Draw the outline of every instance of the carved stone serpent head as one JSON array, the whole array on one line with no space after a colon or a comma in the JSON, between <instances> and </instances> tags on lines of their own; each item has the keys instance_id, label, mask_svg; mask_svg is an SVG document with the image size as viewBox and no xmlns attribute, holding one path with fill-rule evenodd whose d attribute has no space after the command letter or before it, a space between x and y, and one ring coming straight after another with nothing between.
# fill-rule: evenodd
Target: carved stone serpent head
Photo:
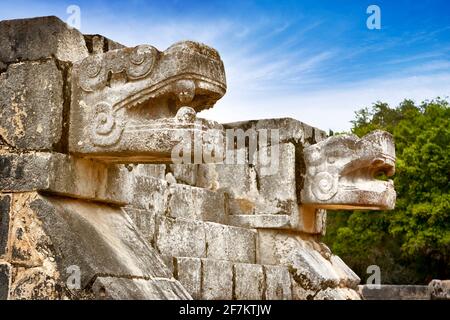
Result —
<instances>
[{"instance_id":1,"label":"carved stone serpent head","mask_svg":"<svg viewBox=\"0 0 450 320\"><path fill-rule=\"evenodd\" d=\"M168 161L171 149L178 141L178 136L186 130L191 133L221 126L217 123L196 119L196 112L212 107L226 92L226 84L224 66L217 51L205 45L189 41L175 44L162 53L150 45L141 45L134 48L125 48L91 55L75 64L72 71L72 92L69 143L70 152L94 158L100 158L105 161L126 162L137 162Z\"/></svg>"},{"instance_id":2,"label":"carved stone serpent head","mask_svg":"<svg viewBox=\"0 0 450 320\"><path fill-rule=\"evenodd\" d=\"M381 180L377 178L383 174L387 177L392 176L395 171L395 149L392 135L386 132L377 130L368 134L361 139L354 135L340 135L334 136L304 149L306 172L304 187L301 193L302 197L301 202L306 205L327 209L372 209L377 210L394 208L396 196L392 180Z\"/></svg>"}]
</instances>

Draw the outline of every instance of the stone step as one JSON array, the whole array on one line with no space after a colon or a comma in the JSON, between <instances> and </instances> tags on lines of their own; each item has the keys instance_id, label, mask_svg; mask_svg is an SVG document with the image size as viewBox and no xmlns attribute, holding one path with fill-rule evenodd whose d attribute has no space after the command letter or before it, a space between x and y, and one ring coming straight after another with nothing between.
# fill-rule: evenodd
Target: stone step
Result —
<instances>
[{"instance_id":1,"label":"stone step","mask_svg":"<svg viewBox=\"0 0 450 320\"><path fill-rule=\"evenodd\" d=\"M10 234L6 254L0 258L0 297L7 295L9 299L63 299L69 296L81 299L90 295L92 288L97 295L103 292L111 298L124 299L166 299L170 297L181 299L190 299L189 295L179 282L174 279L171 270L166 266L159 253L147 243L127 215L122 212L119 208L97 203L66 198L41 195L35 192L9 194L11 198L8 209ZM69 284L79 284L69 288Z\"/></svg>"},{"instance_id":2,"label":"stone step","mask_svg":"<svg viewBox=\"0 0 450 320\"><path fill-rule=\"evenodd\" d=\"M171 261L172 257L180 256L191 257L220 259L237 262L254 263L256 260L256 230L226 225L213 222L182 218L173 218L169 216L158 214L152 211L133 208L131 207L122 208L131 218L149 243L155 247L167 261Z\"/></svg>"},{"instance_id":3,"label":"stone step","mask_svg":"<svg viewBox=\"0 0 450 320\"><path fill-rule=\"evenodd\" d=\"M325 288L317 290L313 290L301 287L291 275L288 266L239 263L222 260L206 258L176 257L173 261L174 276L184 287L194 299L213 300L221 299L232 300L305 300L309 299L322 300L335 300L360 299L359 294L354 289L343 287Z\"/></svg>"},{"instance_id":4,"label":"stone step","mask_svg":"<svg viewBox=\"0 0 450 320\"><path fill-rule=\"evenodd\" d=\"M164 180L148 176L143 176L139 175L134 177L134 183L133 198L131 201L131 205L136 208L151 211L158 215L164 215L174 218L178 218L225 223L227 222L227 217L225 196L224 192L207 190L203 188L193 187L188 185L176 184L170 184Z\"/></svg>"},{"instance_id":5,"label":"stone step","mask_svg":"<svg viewBox=\"0 0 450 320\"><path fill-rule=\"evenodd\" d=\"M194 299L215 300L219 299L256 300L266 299L269 300L288 300L292 299L290 277L287 267L277 266L266 266L257 264L239 263L234 263L229 261L216 259L202 258L176 257L174 260L174 275L191 295Z\"/></svg>"}]
</instances>

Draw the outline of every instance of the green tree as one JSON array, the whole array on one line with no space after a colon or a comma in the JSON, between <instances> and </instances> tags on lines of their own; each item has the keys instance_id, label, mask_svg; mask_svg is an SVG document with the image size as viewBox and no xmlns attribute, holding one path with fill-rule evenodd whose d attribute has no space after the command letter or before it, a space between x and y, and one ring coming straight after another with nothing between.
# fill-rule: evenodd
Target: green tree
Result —
<instances>
[{"instance_id":1,"label":"green tree","mask_svg":"<svg viewBox=\"0 0 450 320\"><path fill-rule=\"evenodd\" d=\"M360 137L375 129L385 130L393 134L396 145L396 172L394 179L397 195L396 208L392 211L373 212L369 211L341 212L329 212L328 217L327 234L324 241L356 271L363 281L367 278L366 267L375 264L381 267L382 283L426 283L434 278L446 279L450 277L450 111L447 100L439 99L428 101L418 105L407 99L394 109L385 103L377 102L370 108L365 108L357 112L355 119L352 123L352 132Z\"/></svg>"}]
</instances>

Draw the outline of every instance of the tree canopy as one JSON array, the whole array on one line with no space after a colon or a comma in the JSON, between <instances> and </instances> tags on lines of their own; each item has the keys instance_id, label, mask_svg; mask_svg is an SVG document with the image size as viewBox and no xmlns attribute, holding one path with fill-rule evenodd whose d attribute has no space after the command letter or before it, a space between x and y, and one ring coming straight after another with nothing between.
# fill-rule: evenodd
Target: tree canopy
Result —
<instances>
[{"instance_id":1,"label":"tree canopy","mask_svg":"<svg viewBox=\"0 0 450 320\"><path fill-rule=\"evenodd\" d=\"M352 132L360 137L376 129L386 130L394 135L396 149L396 173L393 179L397 193L396 208L392 211L344 211L328 213L327 233L324 240L350 267L356 271L363 281L369 276L365 269L370 265L378 265L381 270L381 283L404 284L415 284L426 283L435 278L443 279L450 278L450 110L448 101L439 98L416 105L412 100L405 100L394 108L385 103L377 102L370 108L365 108L356 112L356 116L352 123Z\"/></svg>"}]
</instances>

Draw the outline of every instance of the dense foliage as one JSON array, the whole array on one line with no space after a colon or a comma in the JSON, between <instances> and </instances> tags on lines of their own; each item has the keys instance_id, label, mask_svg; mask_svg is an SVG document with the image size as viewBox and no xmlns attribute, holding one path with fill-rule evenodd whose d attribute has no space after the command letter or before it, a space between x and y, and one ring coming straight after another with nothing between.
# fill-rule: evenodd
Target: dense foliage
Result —
<instances>
[{"instance_id":1,"label":"dense foliage","mask_svg":"<svg viewBox=\"0 0 450 320\"><path fill-rule=\"evenodd\" d=\"M396 208L392 211L378 212L374 211L328 212L327 234L324 240L361 278L363 283L369 275L365 272L368 265L376 264L381 268L382 283L410 284L427 284L432 278L450 279L450 109L447 100L438 99L416 105L407 99L394 109L384 103L378 102L371 107L356 112L356 118L353 122L352 133L362 136L375 129L385 130L393 134L395 139L397 160L394 181L397 194Z\"/></svg>"}]
</instances>

